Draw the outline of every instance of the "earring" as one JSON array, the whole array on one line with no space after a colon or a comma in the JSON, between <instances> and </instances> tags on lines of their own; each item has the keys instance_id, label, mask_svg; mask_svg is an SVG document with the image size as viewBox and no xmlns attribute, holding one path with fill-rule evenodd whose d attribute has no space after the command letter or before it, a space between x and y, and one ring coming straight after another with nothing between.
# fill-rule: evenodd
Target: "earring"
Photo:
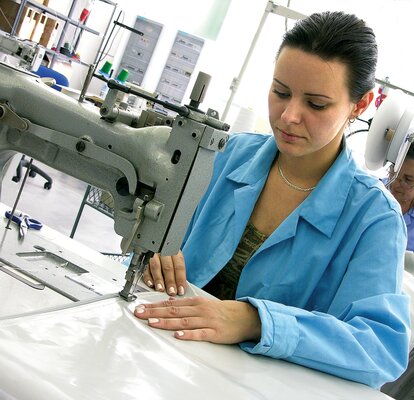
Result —
<instances>
[{"instance_id":1,"label":"earring","mask_svg":"<svg viewBox=\"0 0 414 400\"><path fill-rule=\"evenodd\" d=\"M349 124L351 124L355 122L356 118L350 118L349 120Z\"/></svg>"}]
</instances>

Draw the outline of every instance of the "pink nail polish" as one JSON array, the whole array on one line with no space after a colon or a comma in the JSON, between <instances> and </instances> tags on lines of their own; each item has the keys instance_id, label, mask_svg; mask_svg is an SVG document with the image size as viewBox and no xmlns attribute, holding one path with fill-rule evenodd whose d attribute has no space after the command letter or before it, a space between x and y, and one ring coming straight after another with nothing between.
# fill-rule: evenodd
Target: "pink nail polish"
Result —
<instances>
[{"instance_id":1,"label":"pink nail polish","mask_svg":"<svg viewBox=\"0 0 414 400\"><path fill-rule=\"evenodd\" d=\"M137 306L135 309L135 313L141 314L145 312L145 307L141 305Z\"/></svg>"}]
</instances>

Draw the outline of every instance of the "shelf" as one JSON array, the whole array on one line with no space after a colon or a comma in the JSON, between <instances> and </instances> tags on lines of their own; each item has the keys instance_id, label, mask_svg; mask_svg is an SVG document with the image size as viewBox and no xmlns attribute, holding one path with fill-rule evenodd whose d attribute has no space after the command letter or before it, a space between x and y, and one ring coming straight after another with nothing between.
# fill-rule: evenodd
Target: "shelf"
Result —
<instances>
[{"instance_id":1,"label":"shelf","mask_svg":"<svg viewBox=\"0 0 414 400\"><path fill-rule=\"evenodd\" d=\"M96 35L100 36L100 32L97 31L90 28L86 26L82 23L78 21L72 19L67 16L37 2L33 0L27 0L26 4L30 4L33 8L35 8L60 19L61 20L69 22L72 25L76 27ZM107 3L107 0L103 2Z\"/></svg>"},{"instance_id":2,"label":"shelf","mask_svg":"<svg viewBox=\"0 0 414 400\"><path fill-rule=\"evenodd\" d=\"M72 57L66 56L66 55L56 51L47 48L45 49L46 53L50 54L57 58L57 59L70 62L74 62L85 66L89 66L89 64L82 61L78 59Z\"/></svg>"},{"instance_id":3,"label":"shelf","mask_svg":"<svg viewBox=\"0 0 414 400\"><path fill-rule=\"evenodd\" d=\"M15 16L11 34L15 36L19 25L23 17L25 7L28 7L48 16L55 20L59 20L62 26L60 33L58 32L56 48L58 50L62 47L65 36L69 27L75 27L75 32L79 31L73 50L75 53L83 33L87 32L100 38L101 40L96 56L95 61L98 60L100 50L102 49L104 39L107 33L117 7L117 2L110 0L97 0L100 2L112 6L113 8L110 14L109 21L104 31L102 32L96 30L88 27L85 23L73 18L75 10L79 0L70 0L70 10L66 13L59 12L34 0L8 0L18 5L17 15ZM52 68L57 59L69 61L87 66L89 65L79 60L53 50L47 49L47 53L53 55L50 67Z\"/></svg>"}]
</instances>

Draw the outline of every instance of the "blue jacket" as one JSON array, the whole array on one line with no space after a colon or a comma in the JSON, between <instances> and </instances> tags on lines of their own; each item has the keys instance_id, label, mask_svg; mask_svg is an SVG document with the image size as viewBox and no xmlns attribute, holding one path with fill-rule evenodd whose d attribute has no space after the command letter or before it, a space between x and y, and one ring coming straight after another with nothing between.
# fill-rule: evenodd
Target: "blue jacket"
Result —
<instances>
[{"instance_id":1,"label":"blue jacket","mask_svg":"<svg viewBox=\"0 0 414 400\"><path fill-rule=\"evenodd\" d=\"M407 230L407 237L408 235L407 244L407 250L412 251L414 251L414 208L410 208L407 213L403 215L406 224Z\"/></svg>"},{"instance_id":2,"label":"blue jacket","mask_svg":"<svg viewBox=\"0 0 414 400\"><path fill-rule=\"evenodd\" d=\"M263 325L260 343L246 342L239 345L247 352L286 360L375 387L396 379L406 369L410 329L408 297L401 293L401 288L406 237L406 228L398 204L381 183L358 168L348 149L345 145L338 158L306 200L277 228L252 257L242 271L236 293L237 299L250 302L258 311ZM194 215L183 245L188 280L201 288L214 277L233 255L278 151L273 135L239 134L231 137L225 152L217 156L211 182Z\"/></svg>"}]
</instances>

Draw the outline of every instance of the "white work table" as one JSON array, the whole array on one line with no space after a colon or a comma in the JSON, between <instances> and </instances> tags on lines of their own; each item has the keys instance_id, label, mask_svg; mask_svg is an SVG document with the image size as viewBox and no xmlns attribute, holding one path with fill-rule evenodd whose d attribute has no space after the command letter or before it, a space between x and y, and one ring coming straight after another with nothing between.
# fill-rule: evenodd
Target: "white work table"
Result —
<instances>
[{"instance_id":1,"label":"white work table","mask_svg":"<svg viewBox=\"0 0 414 400\"><path fill-rule=\"evenodd\" d=\"M389 397L374 389L283 361L245 353L236 345L218 345L200 342L188 342L175 339L172 332L153 329L133 316L133 310L138 303L165 299L166 295L154 292L139 293L136 302L127 303L114 293L75 302L47 287L42 290L34 289L0 270L0 399L39 400L161 399L249 399L311 400L347 399L381 400ZM18 241L16 228L5 231L6 219L0 219L0 258L15 264L34 266L27 254L43 248L81 267L116 287L123 284L124 266L46 227L39 232L30 231L23 241ZM0 204L0 215L4 216L5 206ZM202 292L192 287L191 294ZM79 285L68 278L71 284Z\"/></svg>"}]
</instances>

